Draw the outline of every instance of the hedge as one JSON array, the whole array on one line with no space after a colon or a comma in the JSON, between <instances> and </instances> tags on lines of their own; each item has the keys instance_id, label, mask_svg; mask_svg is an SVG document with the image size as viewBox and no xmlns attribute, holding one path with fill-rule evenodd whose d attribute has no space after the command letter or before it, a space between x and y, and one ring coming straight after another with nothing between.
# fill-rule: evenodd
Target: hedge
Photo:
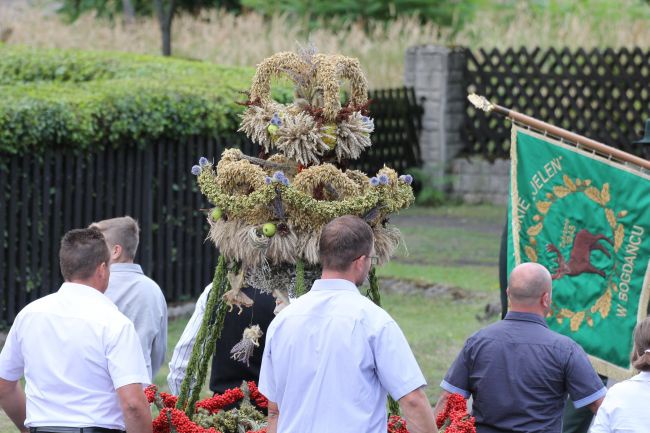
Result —
<instances>
[{"instance_id":1,"label":"hedge","mask_svg":"<svg viewBox=\"0 0 650 433\"><path fill-rule=\"evenodd\" d=\"M110 145L116 146L127 143L145 143L162 138L176 138L192 135L222 135L234 132L239 125L238 115L244 108L236 102L247 99L241 92L248 89L254 70L250 68L225 67L202 62L124 53L41 49L16 46L0 45L0 153L38 153L47 147L85 149ZM289 98L288 87L279 87L274 96L283 102Z\"/></svg>"}]
</instances>

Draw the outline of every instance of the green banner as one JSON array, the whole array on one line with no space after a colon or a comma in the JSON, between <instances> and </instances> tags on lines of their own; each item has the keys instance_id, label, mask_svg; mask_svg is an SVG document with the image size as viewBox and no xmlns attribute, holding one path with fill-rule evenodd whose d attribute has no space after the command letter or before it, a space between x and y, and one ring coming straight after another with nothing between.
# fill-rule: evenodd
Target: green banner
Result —
<instances>
[{"instance_id":1,"label":"green banner","mask_svg":"<svg viewBox=\"0 0 650 433\"><path fill-rule=\"evenodd\" d=\"M626 377L632 373L629 358L633 344L632 333L637 322L646 316L650 293L650 175L630 166L623 165L528 130L513 125L511 152L511 179L509 251L508 273L519 263L532 261L547 266L553 277L552 311L547 320L550 328L573 339L584 348L599 373L612 377Z\"/></svg>"}]
</instances>

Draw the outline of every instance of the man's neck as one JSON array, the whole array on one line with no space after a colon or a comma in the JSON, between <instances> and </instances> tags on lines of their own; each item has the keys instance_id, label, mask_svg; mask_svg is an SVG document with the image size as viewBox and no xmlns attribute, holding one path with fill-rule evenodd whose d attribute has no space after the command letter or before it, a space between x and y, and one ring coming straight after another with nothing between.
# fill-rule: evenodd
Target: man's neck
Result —
<instances>
[{"instance_id":1,"label":"man's neck","mask_svg":"<svg viewBox=\"0 0 650 433\"><path fill-rule=\"evenodd\" d=\"M512 306L509 310L509 311L521 313L525 313L534 314L539 316L543 318L545 317L544 311L538 308L523 306Z\"/></svg>"},{"instance_id":2,"label":"man's neck","mask_svg":"<svg viewBox=\"0 0 650 433\"><path fill-rule=\"evenodd\" d=\"M134 259L129 259L119 258L114 259L111 264L132 264L134 263Z\"/></svg>"},{"instance_id":3,"label":"man's neck","mask_svg":"<svg viewBox=\"0 0 650 433\"><path fill-rule=\"evenodd\" d=\"M321 277L321 279L338 279L345 280L349 281L354 284L355 278L348 272L343 272L328 270L323 270Z\"/></svg>"},{"instance_id":4,"label":"man's neck","mask_svg":"<svg viewBox=\"0 0 650 433\"><path fill-rule=\"evenodd\" d=\"M83 285L93 288L101 293L105 293L100 288L98 288L102 286L94 279L87 279L83 280L79 279L73 279L65 282L76 284Z\"/></svg>"}]
</instances>

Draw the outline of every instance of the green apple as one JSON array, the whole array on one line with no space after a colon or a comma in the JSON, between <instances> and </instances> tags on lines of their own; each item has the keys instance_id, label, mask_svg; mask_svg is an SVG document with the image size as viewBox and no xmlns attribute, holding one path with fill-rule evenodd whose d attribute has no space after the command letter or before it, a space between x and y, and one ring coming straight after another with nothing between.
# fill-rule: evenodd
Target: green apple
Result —
<instances>
[{"instance_id":1,"label":"green apple","mask_svg":"<svg viewBox=\"0 0 650 433\"><path fill-rule=\"evenodd\" d=\"M267 128L268 133L272 136L274 136L277 132L279 128L279 127L273 124L269 124Z\"/></svg>"},{"instance_id":2,"label":"green apple","mask_svg":"<svg viewBox=\"0 0 650 433\"><path fill-rule=\"evenodd\" d=\"M216 207L213 210L212 208L211 216L212 220L216 222L217 221L222 218L222 211L220 208Z\"/></svg>"},{"instance_id":3,"label":"green apple","mask_svg":"<svg viewBox=\"0 0 650 433\"><path fill-rule=\"evenodd\" d=\"M276 231L276 225L273 223L267 223L263 225L262 230L263 234L268 237L271 237L275 235Z\"/></svg>"},{"instance_id":4,"label":"green apple","mask_svg":"<svg viewBox=\"0 0 650 433\"><path fill-rule=\"evenodd\" d=\"M332 150L336 147L337 138L336 133L337 129L336 124L330 123L323 126L322 131L323 132L322 139L325 144Z\"/></svg>"}]
</instances>

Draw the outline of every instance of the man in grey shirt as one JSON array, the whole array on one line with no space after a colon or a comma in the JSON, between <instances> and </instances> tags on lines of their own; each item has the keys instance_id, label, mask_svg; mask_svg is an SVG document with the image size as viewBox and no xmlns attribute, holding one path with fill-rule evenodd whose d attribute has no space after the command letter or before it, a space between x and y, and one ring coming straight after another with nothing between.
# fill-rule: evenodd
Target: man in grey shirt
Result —
<instances>
[{"instance_id":1,"label":"man in grey shirt","mask_svg":"<svg viewBox=\"0 0 650 433\"><path fill-rule=\"evenodd\" d=\"M112 300L119 310L133 322L141 344L151 383L156 374L164 361L167 343L167 307L165 298L159 286L144 274L140 265L133 263L139 241L139 226L133 218L126 216L101 221L91 224L91 228L99 229L106 239L111 255L110 280L105 295Z\"/></svg>"}]
</instances>

